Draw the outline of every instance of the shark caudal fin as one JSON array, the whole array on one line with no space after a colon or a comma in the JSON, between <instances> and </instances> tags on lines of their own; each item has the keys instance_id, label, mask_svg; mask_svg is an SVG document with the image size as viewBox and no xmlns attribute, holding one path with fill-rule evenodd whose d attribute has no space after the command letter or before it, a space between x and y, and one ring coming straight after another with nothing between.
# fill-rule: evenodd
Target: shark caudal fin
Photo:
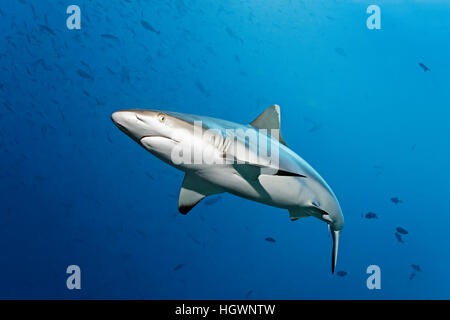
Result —
<instances>
[{"instance_id":1,"label":"shark caudal fin","mask_svg":"<svg viewBox=\"0 0 450 320\"><path fill-rule=\"evenodd\" d=\"M336 231L331 229L332 233L331 231L333 241L332 256L332 274L334 274L335 269L337 261L338 253L339 239L339 235L340 231Z\"/></svg>"}]
</instances>

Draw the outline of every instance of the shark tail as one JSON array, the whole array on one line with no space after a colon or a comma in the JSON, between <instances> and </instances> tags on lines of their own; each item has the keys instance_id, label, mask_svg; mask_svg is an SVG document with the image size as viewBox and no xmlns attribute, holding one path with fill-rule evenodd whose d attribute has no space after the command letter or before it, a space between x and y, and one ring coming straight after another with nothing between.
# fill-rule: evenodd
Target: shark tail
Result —
<instances>
[{"instance_id":1,"label":"shark tail","mask_svg":"<svg viewBox=\"0 0 450 320\"><path fill-rule=\"evenodd\" d=\"M331 229L332 233L331 231L333 241L332 256L332 274L334 274L335 269L337 261L338 253L339 239L339 235L340 231L333 230Z\"/></svg>"}]
</instances>

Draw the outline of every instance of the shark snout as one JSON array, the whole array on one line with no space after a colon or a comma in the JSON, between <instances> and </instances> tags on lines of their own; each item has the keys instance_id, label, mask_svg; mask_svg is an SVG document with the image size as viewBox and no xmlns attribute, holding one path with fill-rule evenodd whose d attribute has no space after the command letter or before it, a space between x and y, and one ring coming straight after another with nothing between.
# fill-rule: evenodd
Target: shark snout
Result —
<instances>
[{"instance_id":1,"label":"shark snout","mask_svg":"<svg viewBox=\"0 0 450 320\"><path fill-rule=\"evenodd\" d=\"M133 122L135 117L135 113L131 111L115 111L111 116L113 123L117 125L120 129L127 129Z\"/></svg>"},{"instance_id":2,"label":"shark snout","mask_svg":"<svg viewBox=\"0 0 450 320\"><path fill-rule=\"evenodd\" d=\"M152 124L152 117L139 110L123 110L114 112L111 116L113 123L122 131L135 140L138 141L144 137L153 135L157 132Z\"/></svg>"},{"instance_id":3,"label":"shark snout","mask_svg":"<svg viewBox=\"0 0 450 320\"><path fill-rule=\"evenodd\" d=\"M126 126L133 126L136 124L137 116L138 112L131 110L124 110L122 111L118 111L114 112L111 116L112 121L117 125Z\"/></svg>"}]
</instances>

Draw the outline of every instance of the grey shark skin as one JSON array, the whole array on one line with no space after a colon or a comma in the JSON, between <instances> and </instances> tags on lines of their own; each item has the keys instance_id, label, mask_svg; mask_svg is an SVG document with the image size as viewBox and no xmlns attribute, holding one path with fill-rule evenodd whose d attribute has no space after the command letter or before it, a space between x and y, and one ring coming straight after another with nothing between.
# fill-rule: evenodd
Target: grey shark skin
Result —
<instances>
[{"instance_id":1,"label":"grey shark skin","mask_svg":"<svg viewBox=\"0 0 450 320\"><path fill-rule=\"evenodd\" d=\"M267 130L280 130L280 109L278 105L272 105L248 125L244 125L220 119L194 115L154 110L126 110L114 112L111 117L117 127L148 151L163 161L186 173L179 196L178 208L181 213L186 214L199 202L207 196L227 192L248 199L288 210L292 220L313 216L327 223L332 232L333 245L332 256L332 274L336 268L339 238L339 234L344 224L344 218L337 198L323 178L303 159L287 147L281 135L271 135ZM182 145L188 145L202 151L208 150L215 162L182 162L173 160L174 151ZM259 139L256 143L246 140L244 133L254 132L263 136L278 149L278 160L275 165L268 156L260 155L261 143ZM215 132L200 139L195 133L200 120L202 133ZM239 160L232 163L220 163L225 158ZM232 140L227 134L227 129L235 132Z\"/></svg>"}]
</instances>

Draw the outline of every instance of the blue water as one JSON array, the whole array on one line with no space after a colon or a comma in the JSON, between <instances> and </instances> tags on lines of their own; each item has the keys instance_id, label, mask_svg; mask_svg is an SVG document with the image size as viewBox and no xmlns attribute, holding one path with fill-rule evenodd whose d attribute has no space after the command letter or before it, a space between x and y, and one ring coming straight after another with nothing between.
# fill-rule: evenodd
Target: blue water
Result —
<instances>
[{"instance_id":1,"label":"blue water","mask_svg":"<svg viewBox=\"0 0 450 320\"><path fill-rule=\"evenodd\" d=\"M213 1L185 0L163 1L98 1L2 0L0 8L0 298L127 299L403 299L450 299L448 268L450 261L449 213L450 71L450 5L448 1L375 1L381 7L381 30L369 30L366 25L368 1ZM342 233L337 270L348 272L344 277L330 274L331 242L324 223L312 218L291 222L286 211L225 194L212 203L202 202L186 216L178 214L177 200L183 174L156 159L117 129L110 119L111 112L125 108L152 108L205 115L247 124L273 103L281 105L282 133L289 146L311 164L328 182L341 202L346 225ZM81 30L66 29L66 7L72 3L81 6ZM74 264L81 267L81 290L66 289L66 266ZM366 267L375 264L381 268L381 290L368 290ZM399 226L410 232L399 243L394 234ZM421 266L411 281L412 264ZM377 213L378 219L363 218L369 212ZM426 72L418 65L421 61L432 70ZM154 29L143 28L142 19ZM392 203L393 196L404 202Z\"/></svg>"}]
</instances>

